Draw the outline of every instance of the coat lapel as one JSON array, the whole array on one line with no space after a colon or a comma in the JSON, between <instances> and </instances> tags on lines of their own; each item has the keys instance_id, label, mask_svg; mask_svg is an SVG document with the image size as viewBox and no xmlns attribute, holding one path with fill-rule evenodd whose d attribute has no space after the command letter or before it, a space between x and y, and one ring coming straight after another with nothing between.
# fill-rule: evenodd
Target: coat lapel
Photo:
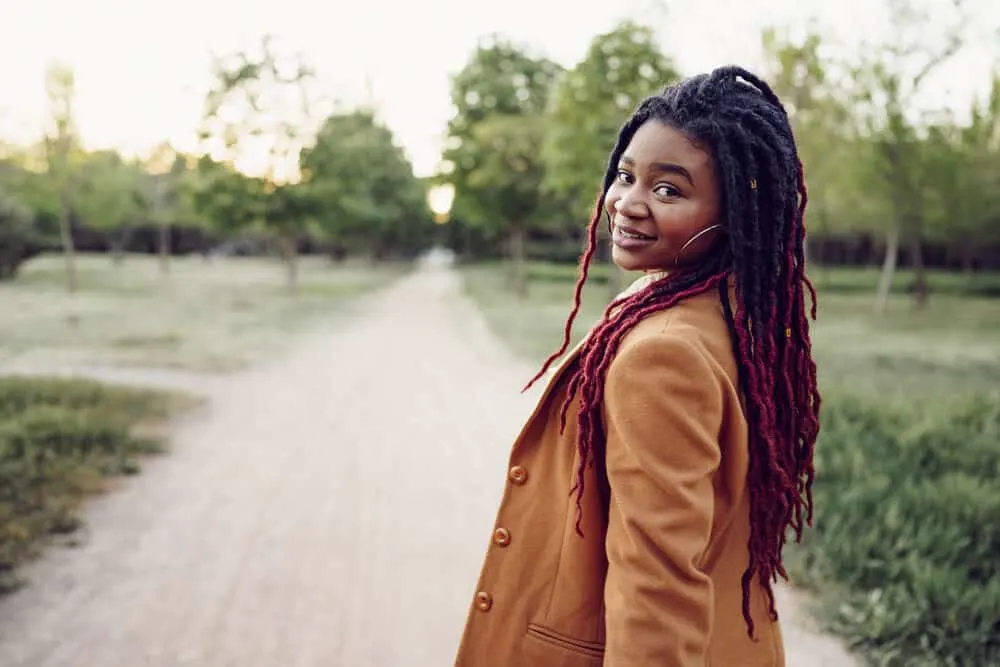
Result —
<instances>
[{"instance_id":1,"label":"coat lapel","mask_svg":"<svg viewBox=\"0 0 1000 667\"><path fill-rule=\"evenodd\" d=\"M543 387L518 439L519 441L527 427L535 417L541 407L545 402L555 386L559 378L566 368L578 355L590 335L590 330L586 335L561 357L557 363L543 377ZM646 274L634 281L623 291L616 296L614 302L626 297L643 289L653 282L666 276L665 271Z\"/></svg>"}]
</instances>

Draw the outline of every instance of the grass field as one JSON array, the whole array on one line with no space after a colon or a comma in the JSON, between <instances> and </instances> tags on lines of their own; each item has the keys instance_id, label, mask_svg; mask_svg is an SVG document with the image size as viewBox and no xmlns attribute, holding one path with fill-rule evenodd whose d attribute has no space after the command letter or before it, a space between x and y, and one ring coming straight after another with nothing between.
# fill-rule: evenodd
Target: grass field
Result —
<instances>
[{"instance_id":1,"label":"grass field","mask_svg":"<svg viewBox=\"0 0 1000 667\"><path fill-rule=\"evenodd\" d=\"M902 272L896 279L887 317L872 314L877 271L828 269L819 268L812 275L819 293L819 319L811 326L814 349L822 383L859 391L889 392L908 395L1000 388L1000 299L983 295L1000 292L1000 276L982 275L970 280L951 274L932 274L930 283L935 291L926 310L914 310L904 288L910 278ZM571 301L575 266L536 264L530 267L530 298L522 303L505 286L505 274L498 264L464 268L466 290L481 309L493 330L526 360L539 363L557 346ZM573 332L578 339L600 316L610 293L605 283L607 267L595 267L597 280L584 291L584 305Z\"/></svg>"},{"instance_id":2,"label":"grass field","mask_svg":"<svg viewBox=\"0 0 1000 667\"><path fill-rule=\"evenodd\" d=\"M168 417L199 404L198 400L181 394L107 386L87 380L0 377L0 596L21 585L16 566L37 555L48 538L57 535L70 536L79 526L78 508L86 496L105 490L112 477L139 472L143 457L163 450L162 425Z\"/></svg>"},{"instance_id":3,"label":"grass field","mask_svg":"<svg viewBox=\"0 0 1000 667\"><path fill-rule=\"evenodd\" d=\"M277 262L258 259L174 259L170 276L161 276L155 257L130 255L119 268L105 254L79 257L79 291L73 296L66 291L62 259L56 255L39 257L24 267L15 282L0 283L0 365L14 363L47 367L71 364L104 365L136 365L208 371L231 371L287 342L287 338L317 323L343 317L350 309L354 297L387 284L405 271L405 266L334 266L325 258L302 258L298 295L290 296L285 285L283 269Z\"/></svg>"}]
</instances>

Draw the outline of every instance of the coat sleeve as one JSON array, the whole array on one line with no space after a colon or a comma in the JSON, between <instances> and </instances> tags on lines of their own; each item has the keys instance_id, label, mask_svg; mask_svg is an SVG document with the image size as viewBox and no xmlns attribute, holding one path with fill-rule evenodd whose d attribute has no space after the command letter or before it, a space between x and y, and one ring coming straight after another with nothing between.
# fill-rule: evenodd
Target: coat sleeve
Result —
<instances>
[{"instance_id":1,"label":"coat sleeve","mask_svg":"<svg viewBox=\"0 0 1000 667\"><path fill-rule=\"evenodd\" d=\"M719 432L724 408L720 379L706 355L683 337L663 332L622 350L609 368L605 389L606 463L611 496L606 547L609 565L605 591L607 644L604 667L705 667L713 614L713 593L710 579L698 568L711 534L714 507L713 476L720 463Z\"/></svg>"}]
</instances>

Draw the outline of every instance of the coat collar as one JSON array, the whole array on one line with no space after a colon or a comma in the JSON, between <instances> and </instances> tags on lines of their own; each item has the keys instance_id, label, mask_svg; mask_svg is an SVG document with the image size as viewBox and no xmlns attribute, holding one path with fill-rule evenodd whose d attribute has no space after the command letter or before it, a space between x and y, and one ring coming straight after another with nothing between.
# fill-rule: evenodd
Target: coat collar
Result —
<instances>
[{"instance_id":1,"label":"coat collar","mask_svg":"<svg viewBox=\"0 0 1000 667\"><path fill-rule=\"evenodd\" d=\"M542 394L543 399L548 392L549 387L570 362L577 356L590 334L589 330L575 345L566 352L554 366L546 373L544 382L545 388ZM653 283L669 275L667 271L647 272L634 281L614 298L612 302L617 302L642 290Z\"/></svg>"},{"instance_id":2,"label":"coat collar","mask_svg":"<svg viewBox=\"0 0 1000 667\"><path fill-rule=\"evenodd\" d=\"M538 413L539 409L545 402L556 385L556 381L565 369L577 356L590 334L589 330L579 341L560 358L558 362L549 369L538 384L541 388L528 419L527 419L517 440L519 442L529 425ZM615 302L640 291L656 281L667 276L668 272L649 272L634 281L614 298Z\"/></svg>"}]
</instances>

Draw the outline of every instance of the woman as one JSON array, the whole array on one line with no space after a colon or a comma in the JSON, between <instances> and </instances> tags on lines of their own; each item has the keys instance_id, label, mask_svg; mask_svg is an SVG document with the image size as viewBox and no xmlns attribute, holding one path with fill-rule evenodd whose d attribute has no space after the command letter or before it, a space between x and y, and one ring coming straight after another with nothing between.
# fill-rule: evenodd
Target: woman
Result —
<instances>
[{"instance_id":1,"label":"woman","mask_svg":"<svg viewBox=\"0 0 1000 667\"><path fill-rule=\"evenodd\" d=\"M535 379L565 350L604 216L611 233L614 262L623 269L648 273L611 304L604 317L559 366L514 445L502 505L457 658L458 666L496 667L772 667L785 665L771 582L786 574L780 557L789 526L798 537L811 519L812 452L818 429L819 398L810 347L804 290L809 290L815 318L815 296L804 273L804 179L788 117L777 97L763 81L741 68L727 67L686 80L643 102L622 129L609 161L562 346Z\"/></svg>"}]
</instances>

